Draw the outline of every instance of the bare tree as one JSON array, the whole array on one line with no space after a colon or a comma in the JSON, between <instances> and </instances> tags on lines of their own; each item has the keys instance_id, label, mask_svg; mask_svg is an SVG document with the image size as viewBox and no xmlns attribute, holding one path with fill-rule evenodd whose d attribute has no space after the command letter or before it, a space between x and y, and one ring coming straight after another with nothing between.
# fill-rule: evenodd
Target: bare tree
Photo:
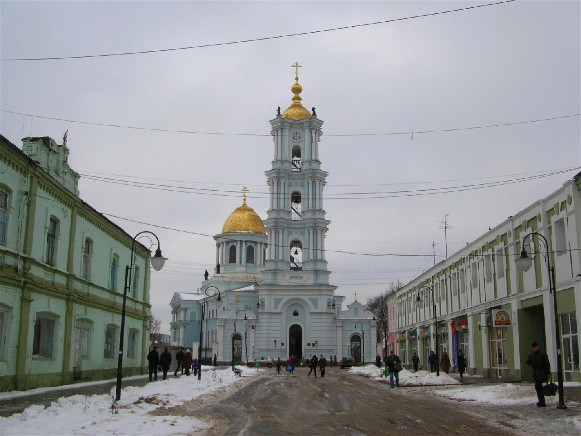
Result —
<instances>
[{"instance_id":1,"label":"bare tree","mask_svg":"<svg viewBox=\"0 0 581 436\"><path fill-rule=\"evenodd\" d=\"M161 325L162 323L160 319L158 318L152 313L149 319L149 325L150 337L151 341L156 341L154 340L160 341L161 337Z\"/></svg>"},{"instance_id":2,"label":"bare tree","mask_svg":"<svg viewBox=\"0 0 581 436\"><path fill-rule=\"evenodd\" d=\"M389 316L387 303L387 299L389 295L405 285L400 281L396 281L392 281L387 289L380 294L367 299L367 307L374 315L377 322L376 326L377 330L377 336L378 340L382 340L384 342L384 360L387 356L385 354L387 352L387 344L389 329Z\"/></svg>"}]
</instances>

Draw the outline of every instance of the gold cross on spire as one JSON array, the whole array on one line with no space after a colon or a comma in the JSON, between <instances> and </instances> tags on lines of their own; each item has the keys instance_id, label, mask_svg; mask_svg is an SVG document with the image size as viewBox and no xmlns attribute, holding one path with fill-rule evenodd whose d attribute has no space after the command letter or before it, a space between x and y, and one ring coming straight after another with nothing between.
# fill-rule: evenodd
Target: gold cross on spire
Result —
<instances>
[{"instance_id":1,"label":"gold cross on spire","mask_svg":"<svg viewBox=\"0 0 581 436\"><path fill-rule=\"evenodd\" d=\"M295 76L296 76L295 80L298 80L298 68L303 67L297 62L295 62L295 64L290 66L293 68L295 68Z\"/></svg>"},{"instance_id":2,"label":"gold cross on spire","mask_svg":"<svg viewBox=\"0 0 581 436\"><path fill-rule=\"evenodd\" d=\"M247 194L249 191L249 189L245 186L244 185L242 189L243 197L243 203L246 204Z\"/></svg>"},{"instance_id":3,"label":"gold cross on spire","mask_svg":"<svg viewBox=\"0 0 581 436\"><path fill-rule=\"evenodd\" d=\"M356 290L354 296L355 302L357 302L357 296L358 294Z\"/></svg>"}]
</instances>

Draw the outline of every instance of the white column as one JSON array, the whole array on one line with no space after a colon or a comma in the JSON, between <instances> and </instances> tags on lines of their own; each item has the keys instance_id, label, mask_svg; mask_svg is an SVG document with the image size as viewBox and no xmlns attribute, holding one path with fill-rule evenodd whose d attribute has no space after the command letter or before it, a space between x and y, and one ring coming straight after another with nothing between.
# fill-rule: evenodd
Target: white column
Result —
<instances>
[{"instance_id":1,"label":"white column","mask_svg":"<svg viewBox=\"0 0 581 436\"><path fill-rule=\"evenodd\" d=\"M489 346L490 346L489 329L486 323L486 314L482 313L480 317L481 331L482 350L483 362L482 369L489 369L490 365Z\"/></svg>"},{"instance_id":2,"label":"white column","mask_svg":"<svg viewBox=\"0 0 581 436\"><path fill-rule=\"evenodd\" d=\"M469 367L476 368L475 362L474 337L476 333L476 327L474 323L474 315L467 315L467 319L469 332L469 339L468 337L469 347L468 361Z\"/></svg>"},{"instance_id":3,"label":"white column","mask_svg":"<svg viewBox=\"0 0 581 436\"><path fill-rule=\"evenodd\" d=\"M337 353L338 359L341 359L344 354L342 347L342 335L343 323L341 322L337 322L337 345L336 343L337 349Z\"/></svg>"},{"instance_id":4,"label":"white column","mask_svg":"<svg viewBox=\"0 0 581 436\"><path fill-rule=\"evenodd\" d=\"M549 357L552 372L557 372L556 349L557 349L555 336L556 336L554 327L555 325L555 321L553 305L553 296L548 292L543 292L543 307L545 320L545 324L544 328L545 330L546 348L545 352Z\"/></svg>"},{"instance_id":5,"label":"white column","mask_svg":"<svg viewBox=\"0 0 581 436\"><path fill-rule=\"evenodd\" d=\"M216 243L216 264L220 263L219 255L220 251L220 244L218 243Z\"/></svg>"},{"instance_id":6,"label":"white column","mask_svg":"<svg viewBox=\"0 0 581 436\"><path fill-rule=\"evenodd\" d=\"M513 357L513 361L515 366L515 370L521 370L520 342L519 325L518 315L519 301L517 298L511 298L511 307L512 315L511 313L512 324L509 328L513 328L513 350L514 354Z\"/></svg>"}]
</instances>

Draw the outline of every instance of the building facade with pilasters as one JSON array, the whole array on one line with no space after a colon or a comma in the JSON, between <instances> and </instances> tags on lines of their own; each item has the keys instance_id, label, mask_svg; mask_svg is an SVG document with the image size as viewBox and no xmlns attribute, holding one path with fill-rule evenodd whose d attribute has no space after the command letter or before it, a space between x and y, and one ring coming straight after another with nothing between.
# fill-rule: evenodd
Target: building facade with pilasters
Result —
<instances>
[{"instance_id":1,"label":"building facade with pilasters","mask_svg":"<svg viewBox=\"0 0 581 436\"><path fill-rule=\"evenodd\" d=\"M566 182L555 192L514 215L459 251L415 279L397 292L397 312L400 353L409 364L412 352L417 352L423 365L429 350L436 350L436 334L438 338L438 355L448 351L453 368L457 363L457 351L462 350L468 360L469 371L490 377L511 380L531 380L533 371L525 364L533 341L539 342L549 356L553 374L557 369L557 347L560 346L565 380L581 381L579 362L580 339L577 326L581 325L581 266L579 252L581 237L581 173ZM549 248L536 236L527 237L525 247L533 259L533 268L526 272L518 268L516 262L521 253L523 238L533 232L541 233L548 242ZM546 257L547 253L555 274L558 316L556 321L549 283L550 277ZM561 331L561 343L557 345L555 324L558 320ZM435 303L438 322L435 326L433 308ZM419 296L420 304L415 303Z\"/></svg>"},{"instance_id":2,"label":"building facade with pilasters","mask_svg":"<svg viewBox=\"0 0 581 436\"><path fill-rule=\"evenodd\" d=\"M68 164L69 150L64 137L62 145L47 137L24 138L22 150L0 135L0 391L21 390L47 386L56 386L73 382L111 378L116 376L124 282L122 266L129 264L132 237L79 198L78 183L79 176ZM144 373L149 339L149 250L137 243L131 291L128 296L124 361L124 375Z\"/></svg>"}]
</instances>

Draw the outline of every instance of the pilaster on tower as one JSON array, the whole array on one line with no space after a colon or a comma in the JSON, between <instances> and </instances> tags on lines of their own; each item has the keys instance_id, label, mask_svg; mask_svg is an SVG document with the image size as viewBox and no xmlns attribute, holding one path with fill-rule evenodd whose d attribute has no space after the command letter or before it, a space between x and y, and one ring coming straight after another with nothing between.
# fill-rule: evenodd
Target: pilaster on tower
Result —
<instances>
[{"instance_id":1,"label":"pilaster on tower","mask_svg":"<svg viewBox=\"0 0 581 436\"><path fill-rule=\"evenodd\" d=\"M319 143L322 133L323 121L316 116L315 107L310 113L302 104L301 94L303 87L299 84L298 69L300 65L296 64L292 66L295 70L295 82L291 88L293 94L292 103L284 112L271 121L274 149L272 169L266 172L270 193L270 205L265 223L268 234L269 242L265 275L265 281L286 282L292 277L301 277L302 284L329 284L327 265L325 258L324 238L330 222L325 219L325 212L323 208L323 194L327 173L321 169L321 163L319 159Z\"/></svg>"}]
</instances>

